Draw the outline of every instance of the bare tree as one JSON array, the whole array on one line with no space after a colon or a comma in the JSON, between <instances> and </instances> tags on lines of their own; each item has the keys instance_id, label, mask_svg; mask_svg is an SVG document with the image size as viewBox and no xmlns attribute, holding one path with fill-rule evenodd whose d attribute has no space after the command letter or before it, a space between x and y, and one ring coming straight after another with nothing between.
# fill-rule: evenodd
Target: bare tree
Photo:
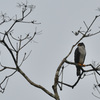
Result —
<instances>
[{"instance_id":1,"label":"bare tree","mask_svg":"<svg viewBox=\"0 0 100 100\"><path fill-rule=\"evenodd\" d=\"M60 100L59 94L58 93L58 89L62 90L62 86L64 85L68 87L74 88L78 83L80 80L87 76L86 74L89 72L93 72L95 73L94 75L97 82L98 84L94 87L100 86L100 85L97 80L96 75L100 75L99 70L100 72L100 64L96 65L96 66L93 64L85 64L86 68L88 66L92 67L86 71L82 65L82 72L75 82L74 84L68 84L64 82L63 81L63 72L65 68L65 64L70 65L77 65L79 64L69 61L68 59L72 52L75 46L82 40L87 37L90 37L100 33L100 30L94 33L92 32L92 28L98 17L99 19L100 15L95 16L95 17L92 22L91 22L89 26L87 25L85 21L83 22L86 28L86 30L82 30L82 28L80 28L77 32L73 32L74 34L74 35L78 36L80 34L82 35L80 39L73 45L70 51L63 59L57 68L56 72L55 73L54 80L54 84L52 85L53 93L48 90L43 86L36 83L32 80L24 73L20 67L21 67L23 63L29 56L31 52L31 51L28 53L25 52L23 57L20 63L19 61L19 57L20 53L23 49L24 48L32 41L38 32L34 32L33 35L30 35L29 33L25 36L21 35L18 37L14 37L13 33L14 31L14 27L17 23L32 24L39 24L41 23L37 23L35 20L27 21L26 22L26 18L30 15L32 11L35 7L34 5L28 5L28 3L18 3L18 7L21 8L21 16L19 19L17 15L16 14L14 18L10 18L6 13L1 13L1 19L0 26L5 25L3 24L7 24L11 22L12 22L12 25L8 27L10 28L4 32L0 32L0 44L5 47L8 51L13 60L15 66L11 67L12 66L6 66L1 63L3 62L0 62L0 66L1 66L0 72L2 72L7 69L12 70L13 70L13 72L6 76L0 83L0 92L3 93L4 93L6 87L8 82L8 79L12 76L17 72L19 72L26 80L28 82L33 86L42 90L47 94L56 100ZM61 81L60 78L60 77L62 77ZM4 85L5 83L5 87ZM2 54L2 51L1 52Z\"/></svg>"}]
</instances>

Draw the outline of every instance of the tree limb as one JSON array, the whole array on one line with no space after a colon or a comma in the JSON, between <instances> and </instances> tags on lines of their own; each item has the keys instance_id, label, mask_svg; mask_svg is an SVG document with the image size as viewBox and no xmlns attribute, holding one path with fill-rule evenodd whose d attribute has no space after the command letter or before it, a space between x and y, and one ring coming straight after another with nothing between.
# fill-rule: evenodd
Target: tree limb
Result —
<instances>
[{"instance_id":1,"label":"tree limb","mask_svg":"<svg viewBox=\"0 0 100 100\"><path fill-rule=\"evenodd\" d=\"M31 85L36 87L42 90L47 94L54 98L55 98L55 95L50 92L42 86L37 84L30 80L26 74L19 68L18 72L28 81Z\"/></svg>"}]
</instances>

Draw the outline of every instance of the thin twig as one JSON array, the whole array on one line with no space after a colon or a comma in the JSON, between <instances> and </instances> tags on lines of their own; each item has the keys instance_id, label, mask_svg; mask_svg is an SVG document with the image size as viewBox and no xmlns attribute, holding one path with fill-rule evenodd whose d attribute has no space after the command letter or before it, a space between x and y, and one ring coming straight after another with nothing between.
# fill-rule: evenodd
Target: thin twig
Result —
<instances>
[{"instance_id":1,"label":"thin twig","mask_svg":"<svg viewBox=\"0 0 100 100\"><path fill-rule=\"evenodd\" d=\"M88 29L88 27L85 21L83 21L87 29Z\"/></svg>"}]
</instances>

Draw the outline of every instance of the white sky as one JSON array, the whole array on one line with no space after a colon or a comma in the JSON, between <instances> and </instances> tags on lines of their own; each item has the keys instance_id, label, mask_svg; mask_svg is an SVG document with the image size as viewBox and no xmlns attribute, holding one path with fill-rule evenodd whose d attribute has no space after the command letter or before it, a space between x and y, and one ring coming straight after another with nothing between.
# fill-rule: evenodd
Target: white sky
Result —
<instances>
[{"instance_id":1,"label":"white sky","mask_svg":"<svg viewBox=\"0 0 100 100\"><path fill-rule=\"evenodd\" d=\"M29 16L28 20L37 20L37 22L41 22L41 24L39 25L25 25L25 26L21 28L19 27L22 26L17 24L15 28L16 32L14 33L22 33L24 34L29 32L32 33L35 29L37 26L37 31L41 31L42 29L42 33L41 35L37 35L34 39L34 40L39 43L34 43L34 42L29 44L29 48L27 45L27 49L24 49L22 53L32 50L32 54L30 56L23 65L22 69L30 78L32 80L37 83L42 85L46 88L52 92L52 87L56 70L61 61L68 53L72 46L80 37L81 36L76 36L71 32L73 31L77 31L81 26L85 31L85 28L83 22L84 21L89 25L95 16L96 14L97 16L100 12L99 13L96 9L100 6L100 0L28 0L29 4L33 4L37 6L36 7L33 11L31 15ZM6 89L4 94L0 94L0 99L3 100L42 100L54 100L49 96L39 89L36 88L32 86L18 73L17 73L12 77L10 78ZM99 100L91 94L93 91L97 94L93 89L93 85L95 81L93 76L88 76L81 80L75 88L76 89L72 89L68 87L63 86L63 91L59 91L59 95L61 99L62 100L95 100ZM100 57L99 52L100 52L100 48L98 47L100 39L100 35L96 35L96 36L84 39L83 42L84 42L86 46L87 54L85 63L90 64L93 60L99 62ZM16 4L22 2L26 2L26 0L3 0L1 1L0 2L0 12L5 12L12 17L17 14L20 16L20 9L16 8ZM67 83L71 83L73 84L77 78L75 75L76 75L76 71L75 67L69 65L64 71L64 81ZM3 52L8 52L6 51L1 51L1 58L0 58L3 63L4 64L13 65L8 55L8 54L3 55ZM96 22L93 28L93 31L98 31L100 17ZM70 61L73 61L73 55L74 51L71 56L69 58ZM4 26L3 26L2 30L6 30L7 27L8 29L8 25ZM2 78L4 77L0 77L0 81ZM6 56L6 61L5 59Z\"/></svg>"}]
</instances>

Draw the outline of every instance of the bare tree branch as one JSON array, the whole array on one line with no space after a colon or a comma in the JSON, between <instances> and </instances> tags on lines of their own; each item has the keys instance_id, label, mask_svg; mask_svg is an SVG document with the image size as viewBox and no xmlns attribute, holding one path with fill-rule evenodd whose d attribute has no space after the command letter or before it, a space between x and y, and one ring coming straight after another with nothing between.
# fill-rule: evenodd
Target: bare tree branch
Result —
<instances>
[{"instance_id":1,"label":"bare tree branch","mask_svg":"<svg viewBox=\"0 0 100 100\"><path fill-rule=\"evenodd\" d=\"M72 84L68 84L64 82L63 81L63 76L64 64L73 65L80 65L78 64L67 60L68 58L71 54L76 45L82 40L87 37L93 36L99 34L100 32L100 31L98 31L94 33L92 33L91 27L92 27L98 17L100 17L100 15L95 16L95 17L92 21L89 26L87 25L85 21L83 21L84 25L85 25L86 29L85 31L81 31L82 27L76 32L72 32L77 36L80 34L82 35L80 39L73 45L72 46L69 52L63 59L57 68L56 72L55 73L54 80L54 84L52 85L53 93L48 90L44 87L34 82L22 71L20 67L21 67L24 61L29 57L31 52L30 51L28 55L26 55L27 53L25 52L23 57L19 64L19 55L20 51L30 43L34 38L38 32L35 31L31 37L29 33L25 36L21 35L17 38L12 35L13 30L14 32L14 27L17 23L30 24L41 24L36 22L35 20L28 21L24 20L30 15L32 11L35 7L34 5L28 5L28 2L24 3L18 3L18 5L17 6L22 9L21 16L20 18L17 18L17 14L15 19L12 19L5 14L2 14L1 17L2 21L0 21L0 25L1 25L6 22L13 21L13 24L11 24L8 30L4 32L0 32L0 35L4 36L2 37L4 38L0 39L0 43L6 48L11 56L13 61L15 65L16 66L11 67L5 66L0 63L0 65L2 68L1 70L0 68L0 72L2 72L7 69L13 70L13 72L9 75L6 76L0 83L0 89L2 90L1 92L3 93L7 85L8 81L8 79L12 76L17 72L19 72L26 80L27 81L33 86L40 89L50 96L56 100L60 100L60 98L58 92L58 87L56 86L59 86L62 91L62 86L64 85L68 87L74 88L79 82L79 81L85 77L84 73L93 72L94 72L99 75L100 75L99 70L100 72L100 64L97 66L95 68L93 64L86 64L85 66L90 66L91 68L87 70L84 69L84 66L80 66L82 71L80 75L74 83L72 86ZM96 76L95 74L95 76L96 81L98 84L96 85L100 87L99 81L98 83ZM59 77L62 73L62 77L61 81L59 81ZM5 86L3 89L2 85L6 82ZM14 45L13 41L17 42L16 43L16 45ZM61 88L60 86L59 84L61 84ZM61 72L61 74L59 73Z\"/></svg>"},{"instance_id":2,"label":"bare tree branch","mask_svg":"<svg viewBox=\"0 0 100 100\"><path fill-rule=\"evenodd\" d=\"M30 80L26 74L19 68L18 72L28 81L31 85L41 89L47 94L54 98L55 98L55 95L50 92L42 86L37 84Z\"/></svg>"},{"instance_id":3,"label":"bare tree branch","mask_svg":"<svg viewBox=\"0 0 100 100\"><path fill-rule=\"evenodd\" d=\"M69 62L66 60L70 55L72 52L74 48L80 41L86 37L89 37L90 35L87 35L90 30L92 26L96 20L100 15L96 16L95 17L89 26L89 28L86 24L84 25L88 28L87 29L84 34L82 32L82 37L73 45L70 51L66 57L64 58L63 59L59 65L56 71L56 74L55 75L53 88L54 92L56 95L56 96L58 99L59 100L59 95L58 94L57 87L58 83L60 83L73 88L73 87L77 85L77 84L81 78L81 75L83 74L84 70L82 69L82 74L81 74L78 79L75 83L74 85L70 85L65 83L59 82L59 73L62 67L65 62L69 64L74 64L76 63ZM95 69L91 64L87 65L92 67L95 72L96 70L96 73L100 75L97 70L98 69ZM97 35L99 33L98 31ZM93 34L96 35L96 33ZM80 32L79 30L78 32ZM91 35L91 36L92 36L93 35Z\"/></svg>"}]
</instances>

